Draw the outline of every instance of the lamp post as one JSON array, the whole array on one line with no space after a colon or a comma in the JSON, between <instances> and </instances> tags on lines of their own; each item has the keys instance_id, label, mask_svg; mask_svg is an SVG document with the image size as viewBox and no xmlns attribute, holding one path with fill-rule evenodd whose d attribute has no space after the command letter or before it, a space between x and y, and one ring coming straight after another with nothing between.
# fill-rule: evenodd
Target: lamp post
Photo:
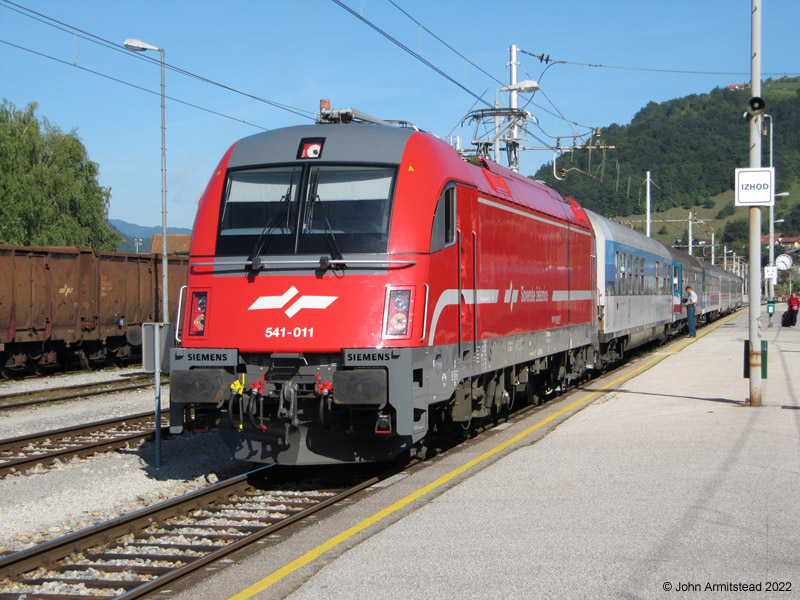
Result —
<instances>
[{"instance_id":1,"label":"lamp post","mask_svg":"<svg viewBox=\"0 0 800 600\"><path fill-rule=\"evenodd\" d=\"M167 231L166 172L165 125L165 50L137 39L125 39L124 46L131 51L143 52L149 50L158 51L160 55L161 71L161 145L162 153L161 157L162 167L162 272L162 306L163 323L169 323L168 290Z\"/></svg>"},{"instance_id":2,"label":"lamp post","mask_svg":"<svg viewBox=\"0 0 800 600\"><path fill-rule=\"evenodd\" d=\"M166 326L169 322L168 289L167 229L166 178L165 120L165 52L163 48L159 48L137 39L126 39L124 45L127 49L138 52L151 50L160 52L161 74L161 127L162 199L162 307L162 324L155 324L154 349L153 357L154 361L155 383L155 409L154 413L156 425L155 430L156 456L156 467L160 470L161 462L161 429L160 425L161 403L161 387L160 382L162 369L161 350L161 337L162 325Z\"/></svg>"}]
</instances>

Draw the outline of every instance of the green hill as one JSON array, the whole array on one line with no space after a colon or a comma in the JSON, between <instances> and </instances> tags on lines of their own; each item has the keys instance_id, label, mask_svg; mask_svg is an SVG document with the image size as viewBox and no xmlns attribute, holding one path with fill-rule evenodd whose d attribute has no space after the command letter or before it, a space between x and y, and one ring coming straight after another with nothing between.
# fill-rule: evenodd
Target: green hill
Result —
<instances>
[{"instance_id":1,"label":"green hill","mask_svg":"<svg viewBox=\"0 0 800 600\"><path fill-rule=\"evenodd\" d=\"M687 220L690 210L707 222L706 230L715 229L718 244L728 222L747 217L743 208L716 221L716 217L725 206L733 204L734 168L749 166L748 143L749 129L743 117L750 94L749 88L739 89L717 88L706 94L694 95L661 103L651 102L637 113L629 125L612 124L590 143L617 147L605 150L587 146L563 154L557 161L558 170L567 169L563 182L554 177L552 163L542 166L534 176L598 213L624 221L643 220L646 172L650 170L652 179L651 200L654 220ZM773 157L778 191L789 191L793 196L777 201L776 218L786 218L782 227L787 235L800 235L800 208L792 213L800 192L800 78L781 78L765 81L762 87L767 109L774 121L774 144ZM674 245L679 238L685 244L688 239L687 221L682 224L654 223L652 231L666 242ZM768 125L764 136L762 165L770 165Z\"/></svg>"}]
</instances>

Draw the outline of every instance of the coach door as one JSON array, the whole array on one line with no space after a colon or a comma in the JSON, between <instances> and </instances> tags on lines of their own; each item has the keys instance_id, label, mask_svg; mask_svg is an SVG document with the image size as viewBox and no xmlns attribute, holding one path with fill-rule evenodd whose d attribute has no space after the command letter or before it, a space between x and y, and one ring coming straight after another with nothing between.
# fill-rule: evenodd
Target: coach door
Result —
<instances>
[{"instance_id":1,"label":"coach door","mask_svg":"<svg viewBox=\"0 0 800 600\"><path fill-rule=\"evenodd\" d=\"M458 186L457 219L457 241L459 262L458 266L459 276L459 352L462 359L467 357L468 353L476 351L477 305L477 230L475 223L475 201L476 193L474 189Z\"/></svg>"},{"instance_id":2,"label":"coach door","mask_svg":"<svg viewBox=\"0 0 800 600\"><path fill-rule=\"evenodd\" d=\"M672 284L673 306L673 313L681 313L681 270L682 268L680 264L674 264L672 268L673 269L672 276Z\"/></svg>"}]
</instances>

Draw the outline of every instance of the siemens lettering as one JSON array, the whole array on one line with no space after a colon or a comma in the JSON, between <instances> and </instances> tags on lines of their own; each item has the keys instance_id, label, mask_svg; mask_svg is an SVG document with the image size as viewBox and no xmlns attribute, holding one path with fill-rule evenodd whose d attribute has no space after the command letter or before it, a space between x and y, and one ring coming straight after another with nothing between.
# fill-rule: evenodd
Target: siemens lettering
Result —
<instances>
[{"instance_id":1,"label":"siemens lettering","mask_svg":"<svg viewBox=\"0 0 800 600\"><path fill-rule=\"evenodd\" d=\"M352 352L347 354L347 362L380 361L387 361L391 359L391 354L388 352L366 352L364 353Z\"/></svg>"},{"instance_id":2,"label":"siemens lettering","mask_svg":"<svg viewBox=\"0 0 800 600\"><path fill-rule=\"evenodd\" d=\"M188 353L188 361L209 362L229 362L228 354L224 352L220 353Z\"/></svg>"}]
</instances>

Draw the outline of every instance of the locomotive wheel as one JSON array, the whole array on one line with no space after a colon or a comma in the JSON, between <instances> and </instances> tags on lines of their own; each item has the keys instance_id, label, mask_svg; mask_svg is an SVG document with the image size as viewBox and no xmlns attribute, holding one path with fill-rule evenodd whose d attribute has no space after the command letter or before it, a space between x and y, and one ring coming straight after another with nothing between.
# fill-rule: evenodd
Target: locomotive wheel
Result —
<instances>
[{"instance_id":1,"label":"locomotive wheel","mask_svg":"<svg viewBox=\"0 0 800 600\"><path fill-rule=\"evenodd\" d=\"M535 406L538 406L542 404L542 397L544 392L541 387L537 384L533 378L529 378L526 387L525 391L527 402Z\"/></svg>"},{"instance_id":2,"label":"locomotive wheel","mask_svg":"<svg viewBox=\"0 0 800 600\"><path fill-rule=\"evenodd\" d=\"M419 460L424 461L427 459L429 451L428 440L429 442L428 435L427 435L415 444L411 450L411 458L415 458Z\"/></svg>"}]
</instances>

